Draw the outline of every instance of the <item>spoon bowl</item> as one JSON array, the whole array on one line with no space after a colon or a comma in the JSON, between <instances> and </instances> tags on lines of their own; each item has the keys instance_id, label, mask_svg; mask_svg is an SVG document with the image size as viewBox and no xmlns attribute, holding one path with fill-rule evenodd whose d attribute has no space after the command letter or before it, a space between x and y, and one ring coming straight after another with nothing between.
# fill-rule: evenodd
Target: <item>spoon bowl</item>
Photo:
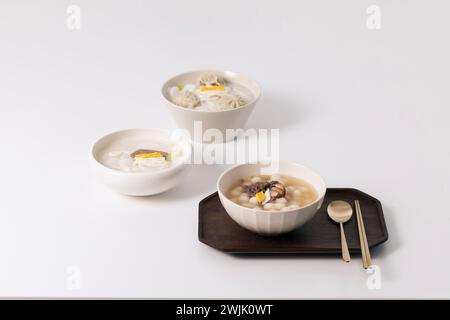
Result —
<instances>
[{"instance_id":1,"label":"spoon bowl","mask_svg":"<svg viewBox=\"0 0 450 320\"><path fill-rule=\"evenodd\" d=\"M344 261L349 262L350 260L350 256L347 243L343 226L343 224L351 219L353 211L351 205L345 201L339 200L335 200L328 205L327 210L329 217L334 221L340 224L341 242L342 252L342 256Z\"/></svg>"},{"instance_id":2,"label":"spoon bowl","mask_svg":"<svg viewBox=\"0 0 450 320\"><path fill-rule=\"evenodd\" d=\"M334 221L338 223L344 223L350 220L352 216L353 211L351 206L348 202L340 200L335 200L337 201L332 201L328 206L327 211L330 218Z\"/></svg>"}]
</instances>

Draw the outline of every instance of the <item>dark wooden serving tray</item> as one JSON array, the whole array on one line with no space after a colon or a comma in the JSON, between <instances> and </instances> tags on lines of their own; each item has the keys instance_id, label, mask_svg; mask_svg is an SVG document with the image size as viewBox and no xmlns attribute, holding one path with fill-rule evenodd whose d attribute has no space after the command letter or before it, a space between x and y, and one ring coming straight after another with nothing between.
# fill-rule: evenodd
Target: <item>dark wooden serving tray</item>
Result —
<instances>
[{"instance_id":1,"label":"dark wooden serving tray","mask_svg":"<svg viewBox=\"0 0 450 320\"><path fill-rule=\"evenodd\" d=\"M306 253L310 254L329 253L341 253L339 226L328 217L326 210L329 203L334 200L346 200L352 205L354 213L350 221L344 225L349 250L353 253L360 253L360 247L354 202L357 198L360 202L369 247L373 247L382 243L389 239L381 204L378 200L356 189L342 188L328 188L322 207L313 218L313 219L303 226L287 234L271 237L261 236L241 227L229 217L220 202L217 192L200 201L199 206L199 240L212 247L225 252L234 253Z\"/></svg>"}]
</instances>

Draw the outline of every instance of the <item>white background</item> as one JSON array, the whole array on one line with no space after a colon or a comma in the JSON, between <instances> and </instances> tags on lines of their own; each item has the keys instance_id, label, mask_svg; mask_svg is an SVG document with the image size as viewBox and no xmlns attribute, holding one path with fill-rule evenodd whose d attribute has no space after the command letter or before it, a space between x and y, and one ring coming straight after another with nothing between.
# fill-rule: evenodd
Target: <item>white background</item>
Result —
<instances>
[{"instance_id":1,"label":"white background","mask_svg":"<svg viewBox=\"0 0 450 320\"><path fill-rule=\"evenodd\" d=\"M447 205L450 198L449 142L450 92L449 88L449 1L358 1L258 1L86 1L23 1L3 0L0 4L0 284L0 296L167 297L316 298L449 298L450 270L450 213ZM390 238L386 244L372 252L374 262L382 271L381 290L367 290L365 273L358 255L347 265L338 257L234 257L217 251L197 241L197 202L215 190L215 182L224 166L195 166L189 179L171 192L148 198L131 198L115 194L92 179L88 164L89 145L103 134L120 129L138 127L175 128L160 97L160 85L174 74L200 68L215 68L243 72L258 80L264 93L248 125L257 128L281 128L281 157L311 166L323 175L329 186L356 187L382 200ZM69 3L81 6L81 31L69 31L66 26L66 10ZM381 6L381 30L368 30L366 8L372 3ZM67 290L67 268L73 264L81 269L81 289Z\"/></svg>"}]
</instances>

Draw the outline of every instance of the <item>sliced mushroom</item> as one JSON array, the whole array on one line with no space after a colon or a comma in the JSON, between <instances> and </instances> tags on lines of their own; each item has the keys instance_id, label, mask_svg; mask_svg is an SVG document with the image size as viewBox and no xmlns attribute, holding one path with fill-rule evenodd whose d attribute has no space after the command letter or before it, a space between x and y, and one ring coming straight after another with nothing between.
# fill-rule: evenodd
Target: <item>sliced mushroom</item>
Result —
<instances>
[{"instance_id":1,"label":"sliced mushroom","mask_svg":"<svg viewBox=\"0 0 450 320\"><path fill-rule=\"evenodd\" d=\"M251 183L253 184L243 186L243 191L249 195L249 197L253 197L254 196L259 192L264 192L269 188L270 184L267 182L254 182L256 183Z\"/></svg>"},{"instance_id":2,"label":"sliced mushroom","mask_svg":"<svg viewBox=\"0 0 450 320\"><path fill-rule=\"evenodd\" d=\"M284 197L286 194L286 190L284 186L284 185L277 181L271 181L270 191L271 201L275 200L275 199Z\"/></svg>"}]
</instances>

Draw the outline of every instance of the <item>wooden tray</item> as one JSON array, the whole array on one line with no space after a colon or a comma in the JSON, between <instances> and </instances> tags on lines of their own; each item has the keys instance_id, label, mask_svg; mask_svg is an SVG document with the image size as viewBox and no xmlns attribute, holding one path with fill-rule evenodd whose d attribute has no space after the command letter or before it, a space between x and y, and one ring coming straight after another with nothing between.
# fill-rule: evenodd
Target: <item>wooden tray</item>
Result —
<instances>
[{"instance_id":1,"label":"wooden tray","mask_svg":"<svg viewBox=\"0 0 450 320\"><path fill-rule=\"evenodd\" d=\"M229 217L220 202L217 192L200 201L199 206L199 240L212 247L225 252L234 253L306 253L310 254L331 253L341 253L339 226L328 217L326 210L329 203L334 200L346 200L353 206L353 217L344 226L350 253L361 253L354 204L354 200L359 199L361 207L369 247L374 247L388 240L388 235L381 204L378 200L356 189L342 188L328 188L322 207L313 218L313 219L303 226L287 234L271 237L261 236L241 227Z\"/></svg>"}]
</instances>

